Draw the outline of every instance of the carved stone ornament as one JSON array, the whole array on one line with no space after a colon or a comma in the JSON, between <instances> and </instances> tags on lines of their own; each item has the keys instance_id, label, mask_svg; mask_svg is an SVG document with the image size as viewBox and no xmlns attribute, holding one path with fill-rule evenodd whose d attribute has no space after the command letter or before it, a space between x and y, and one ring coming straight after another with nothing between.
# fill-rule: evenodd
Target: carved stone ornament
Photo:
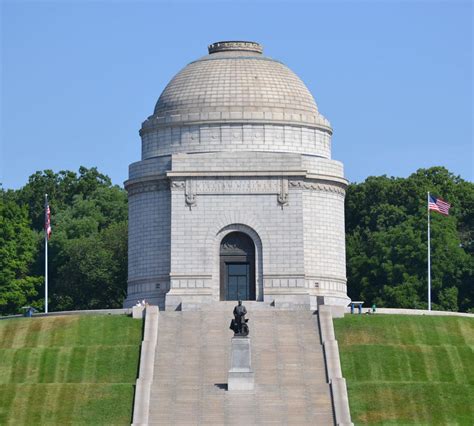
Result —
<instances>
[{"instance_id":1,"label":"carved stone ornament","mask_svg":"<svg viewBox=\"0 0 474 426\"><path fill-rule=\"evenodd\" d=\"M345 195L345 188L341 185L336 183L332 184L328 184L324 183L303 181L299 180L300 181L290 181L289 183L290 187L299 188L310 190L323 191L328 192L335 193L344 197Z\"/></svg>"},{"instance_id":2,"label":"carved stone ornament","mask_svg":"<svg viewBox=\"0 0 474 426\"><path fill-rule=\"evenodd\" d=\"M274 194L280 191L279 181L275 179L231 179L227 178L225 179L199 179L195 181L196 183L195 190L197 194L236 194L263 193L268 194L272 193Z\"/></svg>"},{"instance_id":3,"label":"carved stone ornament","mask_svg":"<svg viewBox=\"0 0 474 426\"><path fill-rule=\"evenodd\" d=\"M280 182L280 191L277 197L278 202L281 206L282 207L288 204L289 194L289 184L288 179L281 179Z\"/></svg>"},{"instance_id":4,"label":"carved stone ornament","mask_svg":"<svg viewBox=\"0 0 474 426\"><path fill-rule=\"evenodd\" d=\"M171 189L184 189L185 185L185 182L183 181L179 181L173 180L170 185Z\"/></svg>"},{"instance_id":5,"label":"carved stone ornament","mask_svg":"<svg viewBox=\"0 0 474 426\"><path fill-rule=\"evenodd\" d=\"M232 232L222 239L220 250L220 255L229 256L254 256L255 247L253 242L250 237L246 236L241 233L237 232Z\"/></svg>"},{"instance_id":6,"label":"carved stone ornament","mask_svg":"<svg viewBox=\"0 0 474 426\"><path fill-rule=\"evenodd\" d=\"M187 206L191 208L191 207L196 205L196 201L195 182L192 180L186 180L185 185L185 199Z\"/></svg>"}]
</instances>

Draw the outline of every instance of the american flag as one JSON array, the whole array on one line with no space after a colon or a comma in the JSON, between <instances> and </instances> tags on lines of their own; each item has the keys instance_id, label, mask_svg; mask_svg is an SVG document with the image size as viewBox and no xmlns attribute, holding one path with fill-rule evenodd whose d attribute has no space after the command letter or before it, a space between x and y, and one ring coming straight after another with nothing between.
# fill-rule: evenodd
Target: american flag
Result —
<instances>
[{"instance_id":1,"label":"american flag","mask_svg":"<svg viewBox=\"0 0 474 426\"><path fill-rule=\"evenodd\" d=\"M51 225L51 216L49 204L47 200L46 199L45 206L45 216L44 229L47 236L48 241L49 240L52 232Z\"/></svg>"},{"instance_id":2,"label":"american flag","mask_svg":"<svg viewBox=\"0 0 474 426\"><path fill-rule=\"evenodd\" d=\"M439 198L437 198L431 195L429 195L429 201L428 206L429 210L433 210L438 212L444 215L449 215L449 210L451 206L450 204Z\"/></svg>"}]
</instances>

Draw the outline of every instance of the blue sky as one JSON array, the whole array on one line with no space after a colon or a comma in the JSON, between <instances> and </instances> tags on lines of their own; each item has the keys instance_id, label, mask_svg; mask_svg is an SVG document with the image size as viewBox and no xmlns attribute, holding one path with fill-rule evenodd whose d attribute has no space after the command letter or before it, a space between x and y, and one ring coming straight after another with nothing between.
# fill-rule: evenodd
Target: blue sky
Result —
<instances>
[{"instance_id":1,"label":"blue sky","mask_svg":"<svg viewBox=\"0 0 474 426\"><path fill-rule=\"evenodd\" d=\"M331 122L334 129L333 158L343 161L349 181L361 181L371 175L407 176L419 168L441 165L469 180L474 180L473 123L473 7L471 1L353 1L273 2L267 1L223 2L94 1L30 2L6 0L1 5L1 145L0 180L5 188L19 188L37 169L77 170L80 165L97 167L120 186L127 177L129 163L140 160L140 140L138 132L142 121L151 114L155 103L168 81L187 63L207 53L207 45L218 40L253 40L263 44L267 55L283 61L300 76L312 92L320 110Z\"/></svg>"}]
</instances>

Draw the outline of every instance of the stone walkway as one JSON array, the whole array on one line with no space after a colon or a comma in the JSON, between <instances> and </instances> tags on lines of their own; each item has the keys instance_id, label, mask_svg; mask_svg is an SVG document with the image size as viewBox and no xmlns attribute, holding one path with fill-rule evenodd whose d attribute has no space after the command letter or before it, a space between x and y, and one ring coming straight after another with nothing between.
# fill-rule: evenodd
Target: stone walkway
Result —
<instances>
[{"instance_id":1,"label":"stone walkway","mask_svg":"<svg viewBox=\"0 0 474 426\"><path fill-rule=\"evenodd\" d=\"M155 361L155 375L152 387L150 405L150 424L169 425L259 425L263 424L324 425L334 424L330 392L326 379L324 360L317 323L317 317L308 311L282 311L273 309L253 311L249 309L252 364L255 375L255 391L248 393L233 393L226 390L227 374L229 366L231 332L228 327L231 319L230 311L208 311L160 312L158 339Z\"/></svg>"}]
</instances>

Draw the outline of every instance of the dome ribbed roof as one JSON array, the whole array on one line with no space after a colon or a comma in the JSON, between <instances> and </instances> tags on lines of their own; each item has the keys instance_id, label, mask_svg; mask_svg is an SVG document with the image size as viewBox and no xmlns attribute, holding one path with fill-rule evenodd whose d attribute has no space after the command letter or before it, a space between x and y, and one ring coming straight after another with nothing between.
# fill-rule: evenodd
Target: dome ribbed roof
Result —
<instances>
[{"instance_id":1,"label":"dome ribbed roof","mask_svg":"<svg viewBox=\"0 0 474 426\"><path fill-rule=\"evenodd\" d=\"M215 120L237 118L251 118L260 117L265 119L305 123L330 127L329 123L318 111L317 106L310 92L301 80L285 64L262 55L262 46L253 42L217 42L209 46L209 54L189 64L176 75L165 88L157 103L151 120L168 121L193 121L192 117L200 122L207 116Z\"/></svg>"}]
</instances>

